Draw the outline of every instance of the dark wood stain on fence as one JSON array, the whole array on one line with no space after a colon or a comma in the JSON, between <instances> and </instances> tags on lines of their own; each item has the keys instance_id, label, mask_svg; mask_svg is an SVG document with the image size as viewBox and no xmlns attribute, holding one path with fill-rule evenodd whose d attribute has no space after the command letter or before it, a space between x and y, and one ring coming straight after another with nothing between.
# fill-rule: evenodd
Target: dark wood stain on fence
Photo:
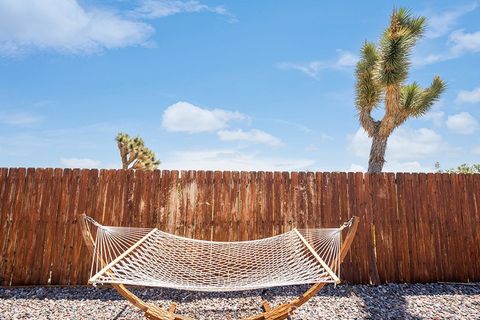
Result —
<instances>
[{"instance_id":1,"label":"dark wood stain on fence","mask_svg":"<svg viewBox=\"0 0 480 320\"><path fill-rule=\"evenodd\" d=\"M236 241L263 238L297 228L329 227L338 226L354 214L362 218L357 236L342 268L342 279L353 283L467 281L480 281L480 175L422 174L388 173L378 174L302 172L281 172L159 171L150 172L115 170L48 169L0 168L0 285L34 285L57 284L64 285L85 284L88 278L90 260L79 229L78 215L85 212L101 223L111 225L153 227L183 236L205 240Z\"/></svg>"}]
</instances>

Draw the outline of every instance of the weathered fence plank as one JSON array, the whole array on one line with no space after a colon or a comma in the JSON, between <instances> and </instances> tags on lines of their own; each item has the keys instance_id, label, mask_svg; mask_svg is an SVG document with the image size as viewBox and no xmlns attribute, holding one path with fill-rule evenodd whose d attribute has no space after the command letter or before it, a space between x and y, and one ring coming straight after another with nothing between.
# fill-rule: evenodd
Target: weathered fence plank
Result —
<instances>
[{"instance_id":1,"label":"weathered fence plank","mask_svg":"<svg viewBox=\"0 0 480 320\"><path fill-rule=\"evenodd\" d=\"M156 171L151 172L116 170L44 169L0 168L0 285L86 284L90 267L90 260L79 230L79 214L86 213L104 224L111 225L154 227L182 236L207 240L236 241L262 238L278 234L296 228L331 227L338 226L353 215L360 216L361 220L357 236L342 268L342 278L353 283L458 281L480 281L480 175L428 174L388 174L288 172Z\"/></svg>"}]
</instances>

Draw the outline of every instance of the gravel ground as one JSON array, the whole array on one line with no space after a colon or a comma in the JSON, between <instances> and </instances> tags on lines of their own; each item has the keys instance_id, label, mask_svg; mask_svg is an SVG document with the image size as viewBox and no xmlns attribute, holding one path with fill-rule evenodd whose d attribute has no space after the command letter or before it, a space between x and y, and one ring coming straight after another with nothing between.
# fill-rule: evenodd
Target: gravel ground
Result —
<instances>
[{"instance_id":1,"label":"gravel ground","mask_svg":"<svg viewBox=\"0 0 480 320\"><path fill-rule=\"evenodd\" d=\"M351 285L328 286L303 306L296 311L291 320L331 319L480 319L480 283L474 284L394 284L378 286ZM0 288L0 319L143 319L142 314L132 307L113 290L108 288L78 287L25 287L23 288ZM198 293L175 290L157 289L146 289L134 291L145 300L168 306L173 300L179 304L176 312L200 319L235 319L261 312L260 305L263 296L273 304L284 302L302 293L308 287L302 286L290 287L232 293Z\"/></svg>"}]
</instances>

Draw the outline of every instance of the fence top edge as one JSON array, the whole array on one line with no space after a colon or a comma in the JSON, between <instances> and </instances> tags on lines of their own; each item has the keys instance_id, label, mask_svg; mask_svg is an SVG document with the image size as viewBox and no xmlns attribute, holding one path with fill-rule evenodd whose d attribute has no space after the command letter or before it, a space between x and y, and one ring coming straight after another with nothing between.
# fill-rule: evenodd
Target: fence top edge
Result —
<instances>
[{"instance_id":1,"label":"fence top edge","mask_svg":"<svg viewBox=\"0 0 480 320\"><path fill-rule=\"evenodd\" d=\"M193 170L187 169L178 169L173 170L169 169L157 169L149 172L153 173L168 174L178 175L179 178L184 174L188 174L193 172L198 173L206 173L214 175L225 174L223 173L242 175L261 175L265 174L282 175L286 175L290 176L295 175L316 175L320 174L333 175L351 175L376 176L419 175L427 175L450 176L456 175L461 176L472 176L476 177L480 176L480 173L472 173L420 172L389 172L373 173L353 171L315 171L309 170L287 171L282 171L274 170L270 171L264 170L207 170L197 169ZM55 167L0 167L0 171L7 171L8 173L26 170L27 172L42 171L56 171L60 170L65 171L85 171L96 172L99 174L106 172L139 172L142 170L109 168L77 168Z\"/></svg>"}]
</instances>

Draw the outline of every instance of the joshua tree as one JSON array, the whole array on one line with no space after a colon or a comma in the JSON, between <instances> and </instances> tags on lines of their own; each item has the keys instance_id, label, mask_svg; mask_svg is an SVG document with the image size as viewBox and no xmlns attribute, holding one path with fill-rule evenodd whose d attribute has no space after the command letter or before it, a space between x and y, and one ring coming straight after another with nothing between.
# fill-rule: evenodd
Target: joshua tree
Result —
<instances>
[{"instance_id":1,"label":"joshua tree","mask_svg":"<svg viewBox=\"0 0 480 320\"><path fill-rule=\"evenodd\" d=\"M140 137L130 138L128 134L122 133L120 132L116 138L122 161L122 169L129 169L154 170L159 166L160 162L156 157L153 151L152 151L144 145L144 141Z\"/></svg>"},{"instance_id":2,"label":"joshua tree","mask_svg":"<svg viewBox=\"0 0 480 320\"><path fill-rule=\"evenodd\" d=\"M393 131L411 117L422 117L438 99L440 95L446 88L445 83L436 75L428 88L421 88L416 82L406 85L410 63L409 59L412 49L424 32L426 19L422 17L413 17L408 10L402 8L394 10L391 16L390 26L385 30L378 45L366 41L361 50L361 56L356 68L356 106L360 123L372 140L369 161L368 172L381 172L385 161L384 157L387 145L387 140ZM372 112L384 100L384 115L381 120L377 120L372 117Z\"/></svg>"}]
</instances>

